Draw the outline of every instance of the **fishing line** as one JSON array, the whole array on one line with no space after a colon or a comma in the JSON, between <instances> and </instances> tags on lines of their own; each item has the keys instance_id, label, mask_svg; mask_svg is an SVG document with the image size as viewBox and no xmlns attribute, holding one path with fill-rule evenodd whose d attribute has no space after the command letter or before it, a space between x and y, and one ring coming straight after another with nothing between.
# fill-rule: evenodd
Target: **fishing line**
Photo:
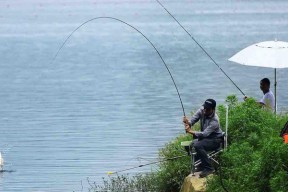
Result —
<instances>
[{"instance_id":1,"label":"fishing line","mask_svg":"<svg viewBox=\"0 0 288 192\"><path fill-rule=\"evenodd\" d=\"M133 161L134 161L136 160L138 164L142 163L144 161L141 161L141 159L146 161L147 162L152 162L152 160L148 160L148 158L146 158L140 157L146 155L147 157L147 154L150 156L153 156L154 154L152 155L148 153L142 153L143 154L140 154L136 155L131 158L130 158L125 162L124 166L126 166ZM155 159L154 157L153 159Z\"/></svg>"},{"instance_id":2,"label":"fishing line","mask_svg":"<svg viewBox=\"0 0 288 192\"><path fill-rule=\"evenodd\" d=\"M151 159L156 159L154 158L150 158L150 159L148 158L141 157L137 157L137 159L139 162L144 161L148 162L152 162L152 160Z\"/></svg>"},{"instance_id":3,"label":"fishing line","mask_svg":"<svg viewBox=\"0 0 288 192\"><path fill-rule=\"evenodd\" d=\"M225 72L217 63L210 55L196 40L180 23L171 13L167 10L159 0L156 0L161 7L165 9L165 10L178 24L190 37L201 49L212 61L222 72L234 85L243 95L243 96L247 96L244 93L235 83Z\"/></svg>"},{"instance_id":4,"label":"fishing line","mask_svg":"<svg viewBox=\"0 0 288 192\"><path fill-rule=\"evenodd\" d=\"M144 164L139 165L137 166L124 169L114 172L107 172L108 175L117 174L121 172L124 172L125 171L134 169L150 165L155 164L166 161L174 160L179 158L187 156L187 154L183 155L177 156L171 158L163 159L164 160L155 161Z\"/></svg>"},{"instance_id":5,"label":"fishing line","mask_svg":"<svg viewBox=\"0 0 288 192\"><path fill-rule=\"evenodd\" d=\"M147 164L143 164L133 167L132 167L118 171L114 172L109 171L109 172L106 173L109 175L115 174L129 170L135 169L138 168L149 165L154 164L156 164L160 162L172 160L177 159L188 155L186 154L184 155L177 156L170 158L165 159L158 161L160 160L156 161L153 161L146 158L141 157L137 157L137 159L140 163L141 162L140 159L147 161L149 162ZM182 153L187 153L186 151L181 148L182 149L178 149L178 147L175 147L176 152L177 151L180 151ZM153 159L155 159L154 157Z\"/></svg>"},{"instance_id":6,"label":"fishing line","mask_svg":"<svg viewBox=\"0 0 288 192\"><path fill-rule=\"evenodd\" d=\"M71 32L69 36L67 37L58 50L51 62L52 63L54 62L61 50L69 39L74 33L75 32L83 26L88 23L94 20L101 19L109 19L113 20L118 21L132 28L142 35L151 45L155 50L159 56L166 68L172 80L178 95L180 101L184 116L186 116L185 113L185 112L181 97L174 79L167 65L159 52L151 41L139 30L133 26L129 24L128 23L116 18L112 17L97 17L86 21L79 26Z\"/></svg>"}]
</instances>

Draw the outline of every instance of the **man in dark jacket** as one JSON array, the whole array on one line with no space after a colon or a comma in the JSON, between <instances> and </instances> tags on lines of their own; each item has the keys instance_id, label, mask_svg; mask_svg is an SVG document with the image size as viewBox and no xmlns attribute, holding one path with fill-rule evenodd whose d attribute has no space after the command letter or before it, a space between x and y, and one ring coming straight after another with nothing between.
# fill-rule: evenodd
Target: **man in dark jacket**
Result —
<instances>
[{"instance_id":1,"label":"man in dark jacket","mask_svg":"<svg viewBox=\"0 0 288 192\"><path fill-rule=\"evenodd\" d=\"M192 134L194 139L190 147L194 147L197 154L201 161L201 166L197 169L202 171L199 177L205 177L210 174L214 172L214 169L209 158L208 159L207 151L211 151L219 148L221 142L222 132L217 114L215 114L216 101L212 99L207 99L204 103L202 108L198 110L193 116L190 121L190 123L186 117L183 118L183 123L185 124L185 128L186 132ZM201 131L193 131L191 128L195 123L199 121L200 119L200 123Z\"/></svg>"}]
</instances>

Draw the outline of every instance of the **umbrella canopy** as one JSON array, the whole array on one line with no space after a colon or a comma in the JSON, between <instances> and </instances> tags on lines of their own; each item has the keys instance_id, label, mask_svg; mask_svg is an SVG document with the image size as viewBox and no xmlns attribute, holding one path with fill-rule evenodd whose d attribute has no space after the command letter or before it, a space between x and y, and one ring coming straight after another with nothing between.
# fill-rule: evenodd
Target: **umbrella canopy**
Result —
<instances>
[{"instance_id":1,"label":"umbrella canopy","mask_svg":"<svg viewBox=\"0 0 288 192\"><path fill-rule=\"evenodd\" d=\"M274 68L275 74L275 85L274 83L275 89L275 113L276 111L276 85L277 87L276 78L276 68L287 68L288 66L288 42L278 41L274 40L276 41L267 41L254 44L245 48L227 60L234 62L244 65L252 66L265 67Z\"/></svg>"},{"instance_id":2,"label":"umbrella canopy","mask_svg":"<svg viewBox=\"0 0 288 192\"><path fill-rule=\"evenodd\" d=\"M254 44L242 50L230 58L229 61L231 61L244 65L263 67L276 68L284 68L288 67L288 42L278 41L264 41L266 42L262 42Z\"/></svg>"}]
</instances>

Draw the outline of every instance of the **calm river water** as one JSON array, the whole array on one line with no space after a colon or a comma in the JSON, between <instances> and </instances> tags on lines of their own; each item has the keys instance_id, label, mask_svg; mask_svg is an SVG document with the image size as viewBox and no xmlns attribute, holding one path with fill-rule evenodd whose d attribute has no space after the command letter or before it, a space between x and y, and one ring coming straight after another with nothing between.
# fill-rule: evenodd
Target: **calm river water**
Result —
<instances>
[{"instance_id":1,"label":"calm river water","mask_svg":"<svg viewBox=\"0 0 288 192\"><path fill-rule=\"evenodd\" d=\"M218 103L223 103L227 95L236 94L241 101L243 96L234 86L158 4L152 0L55 0L47 1L25 0L0 0L0 131L0 147L6 163L4 168L9 172L0 173L0 192L27 192L40 191L51 192L76 191L87 190L87 180L100 182L102 177L106 177L106 171L114 171L135 166L157 158L158 150L177 135L184 133L181 121L183 115L180 102L168 72L154 49L141 35L122 23L107 19L97 20L86 24L73 35L59 54L55 61L50 63L62 42L80 24L94 17L107 16L119 18L134 26L146 35L157 48L170 69L177 85L187 114L196 109L209 97L215 98ZM177 0L162 2L212 56L223 69L248 96L260 98L259 80L265 76L273 80L273 69L242 66L226 61L234 54L249 45L257 42L276 39L288 42L288 1L282 0L240 0ZM278 109L285 109L288 105L287 69L280 69L278 73ZM127 173L149 171L150 167L133 170Z\"/></svg>"}]
</instances>

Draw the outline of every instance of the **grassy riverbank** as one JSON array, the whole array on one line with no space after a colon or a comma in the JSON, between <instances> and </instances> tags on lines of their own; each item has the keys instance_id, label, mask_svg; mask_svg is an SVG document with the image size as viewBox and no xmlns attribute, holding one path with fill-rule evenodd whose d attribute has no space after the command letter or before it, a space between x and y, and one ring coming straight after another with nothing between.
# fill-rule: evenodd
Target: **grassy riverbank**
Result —
<instances>
[{"instance_id":1,"label":"grassy riverbank","mask_svg":"<svg viewBox=\"0 0 288 192\"><path fill-rule=\"evenodd\" d=\"M226 101L229 106L229 119L228 148L220 157L221 166L214 177L208 181L207 191L222 192L224 186L227 191L248 191L250 192L267 191L288 191L288 145L283 143L282 138L279 137L279 133L288 118L288 114L280 114L276 116L272 112L261 109L255 100L249 99L245 102L238 102L235 96L229 96ZM90 191L133 192L141 191L162 192L175 192L180 190L183 180L190 172L190 157L186 156L175 160L163 161L159 163L159 167L157 172L149 173L142 175L131 176L127 175L120 175L104 180L102 184L96 184L90 185ZM186 154L180 146L181 141L191 140L191 136L187 135L180 135L174 140L166 144L164 148L159 151L159 159L167 159ZM225 128L225 121L226 107L220 105L217 112L220 117L221 126Z\"/></svg>"}]
</instances>

